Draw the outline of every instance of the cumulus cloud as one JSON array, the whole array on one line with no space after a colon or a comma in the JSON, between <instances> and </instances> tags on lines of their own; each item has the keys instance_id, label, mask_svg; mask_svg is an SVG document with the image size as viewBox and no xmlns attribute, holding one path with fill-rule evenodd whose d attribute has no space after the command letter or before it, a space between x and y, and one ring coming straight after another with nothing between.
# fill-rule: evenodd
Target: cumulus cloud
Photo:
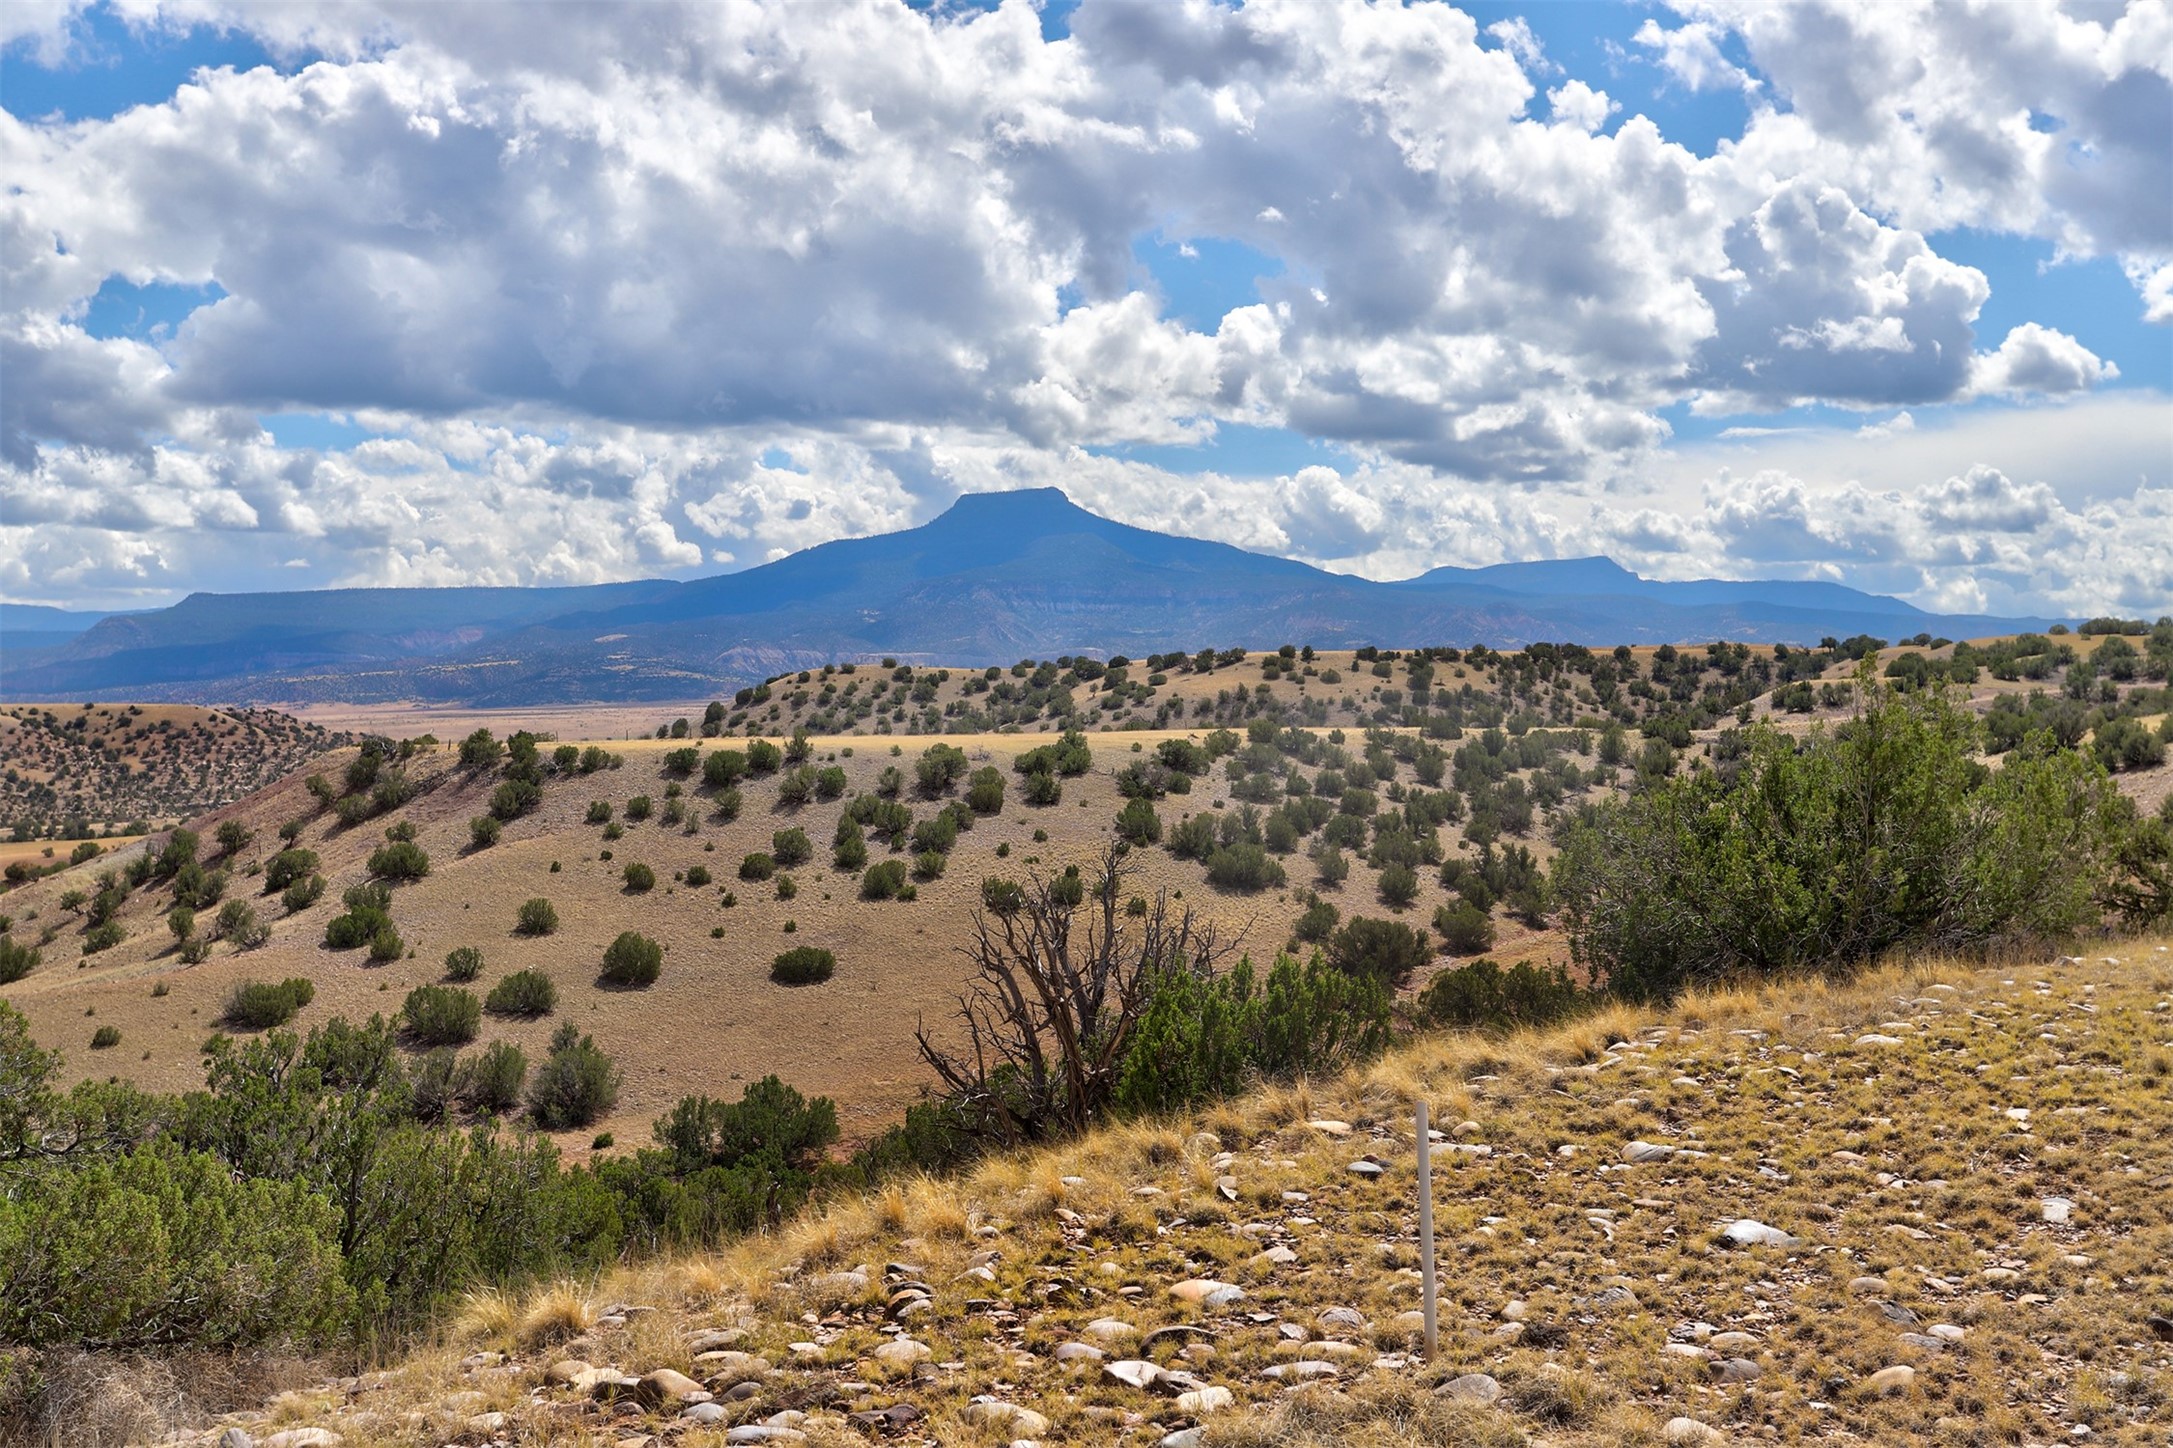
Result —
<instances>
[{"instance_id":1,"label":"cumulus cloud","mask_svg":"<svg viewBox=\"0 0 2173 1448\"><path fill-rule=\"evenodd\" d=\"M2118 375L2072 336L2032 321L1986 351L1975 331L1986 278L1939 255L1924 233L1954 223L2014 227L2121 258L2155 314L2173 316L2173 247L2164 128L2145 125L2166 89L2161 7L2092 23L2045 6L1981 7L1962 19L1920 4L1682 0L1637 41L1683 87L1765 92L1742 138L1701 159L1610 98L1551 61L1521 21L1485 28L1447 4L1087 0L1055 43L1025 0L932 16L886 0L694 6L313 5L130 0L119 12L139 27L236 26L305 68L202 73L166 102L66 125L0 117L0 369L0 587L57 597L68 545L101 587L170 589L245 563L250 538L344 581L575 582L713 565L922 519L963 488L1055 480L1130 517L1372 572L1604 545L1599 494L1666 448L1671 404L1712 412L1820 402L1865 409L2084 393ZM1632 544L1779 562L1785 528L1854 556L1822 494L1751 467L1709 499L1633 509ZM1143 235L1243 243L1283 268L1206 330L1177 319L1139 275L1133 244ZM1117 465L1082 448L1199 443L1237 422L1341 442L1357 464L1252 480ZM112 278L210 288L218 298L154 342L90 336L86 304ZM277 448L252 419L276 411L337 411L384 437L332 451ZM4 35L50 59L65 53L74 6L11 6Z\"/></svg>"}]
</instances>

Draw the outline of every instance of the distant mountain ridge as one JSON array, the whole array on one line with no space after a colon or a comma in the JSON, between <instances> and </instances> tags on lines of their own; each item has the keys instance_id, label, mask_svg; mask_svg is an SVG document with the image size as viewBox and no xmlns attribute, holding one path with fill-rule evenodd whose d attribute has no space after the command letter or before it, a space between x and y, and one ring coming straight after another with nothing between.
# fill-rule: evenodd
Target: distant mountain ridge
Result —
<instances>
[{"instance_id":1,"label":"distant mountain ridge","mask_svg":"<svg viewBox=\"0 0 2173 1448\"><path fill-rule=\"evenodd\" d=\"M2047 626L2049 619L1935 615L1900 601L1824 582L1649 581L1602 557L1437 569L1405 581L1378 583L1205 540L1160 534L1099 517L1046 488L963 496L930 523L896 533L833 541L742 572L704 578L545 588L347 589L289 593L195 594L167 609L101 618L79 631L58 610L0 612L0 699L119 698L238 702L421 700L487 705L698 698L820 660L881 655L960 664L1008 663L1022 657L1231 646L1477 643L1506 648L1540 640L1589 643L1802 642L1866 632L1893 639L1926 631L1961 638Z\"/></svg>"}]
</instances>

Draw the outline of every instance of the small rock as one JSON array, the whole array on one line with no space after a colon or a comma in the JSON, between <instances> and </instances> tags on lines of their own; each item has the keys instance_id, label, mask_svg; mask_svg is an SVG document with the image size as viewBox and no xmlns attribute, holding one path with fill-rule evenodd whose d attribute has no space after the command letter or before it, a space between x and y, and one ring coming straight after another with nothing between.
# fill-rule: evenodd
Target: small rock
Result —
<instances>
[{"instance_id":1,"label":"small rock","mask_svg":"<svg viewBox=\"0 0 2173 1448\"><path fill-rule=\"evenodd\" d=\"M1082 1330L1085 1335L1105 1342L1127 1337L1139 1336L1139 1329L1131 1323L1111 1318L1100 1318L1088 1323Z\"/></svg>"},{"instance_id":2,"label":"small rock","mask_svg":"<svg viewBox=\"0 0 2173 1448\"><path fill-rule=\"evenodd\" d=\"M1673 1448L1697 1448L1701 1445L1717 1444L1722 1441L1720 1433L1701 1421L1683 1415L1668 1420L1663 1429L1663 1440Z\"/></svg>"},{"instance_id":3,"label":"small rock","mask_svg":"<svg viewBox=\"0 0 2173 1448\"><path fill-rule=\"evenodd\" d=\"M338 1433L319 1427L299 1427L274 1433L258 1441L257 1448L337 1448L344 1441Z\"/></svg>"},{"instance_id":4,"label":"small rock","mask_svg":"<svg viewBox=\"0 0 2173 1448\"><path fill-rule=\"evenodd\" d=\"M1927 1330L1929 1335L1948 1344L1960 1344L1966 1336L1964 1329L1956 1325L1942 1323L1933 1325Z\"/></svg>"},{"instance_id":5,"label":"small rock","mask_svg":"<svg viewBox=\"0 0 2173 1448\"><path fill-rule=\"evenodd\" d=\"M1494 1377L1483 1373L1468 1373L1450 1380L1441 1387L1441 1393L1456 1400L1489 1406L1499 1401L1503 1395L1503 1387Z\"/></svg>"},{"instance_id":6,"label":"small rock","mask_svg":"<svg viewBox=\"0 0 2173 1448\"><path fill-rule=\"evenodd\" d=\"M1718 1377L1724 1383L1737 1384L1757 1381L1763 1374L1762 1368L1756 1363L1747 1359L1735 1358L1719 1362L1715 1370Z\"/></svg>"},{"instance_id":7,"label":"small rock","mask_svg":"<svg viewBox=\"0 0 2173 1448\"><path fill-rule=\"evenodd\" d=\"M1219 1308L1243 1300L1245 1293L1241 1287L1211 1279L1191 1279L1171 1286L1168 1291L1173 1297L1207 1308Z\"/></svg>"},{"instance_id":8,"label":"small rock","mask_svg":"<svg viewBox=\"0 0 2173 1448\"><path fill-rule=\"evenodd\" d=\"M806 1434L796 1429L765 1424L751 1424L729 1429L724 1440L728 1445L801 1444L808 1442Z\"/></svg>"},{"instance_id":9,"label":"small rock","mask_svg":"<svg viewBox=\"0 0 2173 1448\"><path fill-rule=\"evenodd\" d=\"M1158 1448L1203 1448L1205 1440L1205 1429L1200 1427L1192 1427L1167 1434L1159 1440Z\"/></svg>"},{"instance_id":10,"label":"small rock","mask_svg":"<svg viewBox=\"0 0 2173 1448\"><path fill-rule=\"evenodd\" d=\"M1368 1325L1368 1321L1361 1313L1347 1306L1336 1306L1325 1310L1319 1316L1318 1321L1323 1330L1338 1329L1353 1332L1362 1332Z\"/></svg>"},{"instance_id":11,"label":"small rock","mask_svg":"<svg viewBox=\"0 0 2173 1448\"><path fill-rule=\"evenodd\" d=\"M729 1410L722 1405L712 1401L693 1404L687 1408L679 1415L682 1419L702 1425L713 1425L728 1420Z\"/></svg>"},{"instance_id":12,"label":"small rock","mask_svg":"<svg viewBox=\"0 0 2173 1448\"><path fill-rule=\"evenodd\" d=\"M1163 1370L1156 1365L1144 1360L1130 1359L1105 1363L1102 1370L1105 1377L1113 1381L1138 1389L1149 1389L1163 1377Z\"/></svg>"},{"instance_id":13,"label":"small rock","mask_svg":"<svg viewBox=\"0 0 2173 1448\"><path fill-rule=\"evenodd\" d=\"M2041 1201L2042 1220L2052 1224L2063 1224L2069 1221L2075 1204L2071 1200L2061 1197L2047 1197Z\"/></svg>"},{"instance_id":14,"label":"small rock","mask_svg":"<svg viewBox=\"0 0 2173 1448\"><path fill-rule=\"evenodd\" d=\"M1882 1396L1907 1390L1913 1383L1917 1369L1908 1365L1894 1365L1881 1369L1864 1380L1864 1389L1871 1394Z\"/></svg>"},{"instance_id":15,"label":"small rock","mask_svg":"<svg viewBox=\"0 0 2173 1448\"><path fill-rule=\"evenodd\" d=\"M1259 1376L1266 1379L1285 1382L1302 1382L1339 1376L1341 1370L1334 1364L1317 1360L1301 1360L1292 1362L1276 1364L1260 1371Z\"/></svg>"},{"instance_id":16,"label":"small rock","mask_svg":"<svg viewBox=\"0 0 2173 1448\"><path fill-rule=\"evenodd\" d=\"M1310 1121L1306 1123L1310 1129L1332 1138L1344 1138L1350 1136L1352 1129L1350 1124L1341 1121L1324 1119Z\"/></svg>"},{"instance_id":17,"label":"small rock","mask_svg":"<svg viewBox=\"0 0 2173 1448\"><path fill-rule=\"evenodd\" d=\"M674 1402L691 1404L709 1401L713 1395L695 1380L674 1370L666 1368L653 1371L639 1378L636 1395L645 1405L655 1409Z\"/></svg>"},{"instance_id":18,"label":"small rock","mask_svg":"<svg viewBox=\"0 0 2173 1448\"><path fill-rule=\"evenodd\" d=\"M1903 1044L1902 1038L1880 1033L1866 1033L1856 1038L1855 1044L1861 1046L1893 1046Z\"/></svg>"},{"instance_id":19,"label":"small rock","mask_svg":"<svg viewBox=\"0 0 2173 1448\"><path fill-rule=\"evenodd\" d=\"M1052 1355L1056 1361L1063 1363L1086 1362L1099 1362L1105 1358L1105 1354L1101 1349L1082 1342L1072 1341L1060 1344L1053 1350Z\"/></svg>"},{"instance_id":20,"label":"small rock","mask_svg":"<svg viewBox=\"0 0 2173 1448\"><path fill-rule=\"evenodd\" d=\"M974 1422L999 1427L1025 1438L1040 1438L1051 1430L1050 1420L1038 1412L988 1396L980 1396L969 1401L964 1410L964 1416Z\"/></svg>"},{"instance_id":21,"label":"small rock","mask_svg":"<svg viewBox=\"0 0 2173 1448\"><path fill-rule=\"evenodd\" d=\"M1386 1172L1383 1164L1369 1157L1350 1162L1348 1172L1367 1178L1379 1178Z\"/></svg>"},{"instance_id":22,"label":"small rock","mask_svg":"<svg viewBox=\"0 0 2173 1448\"><path fill-rule=\"evenodd\" d=\"M909 1368L921 1362L932 1360L933 1352L927 1345L908 1337L900 1337L879 1346L873 1353L877 1361L894 1368Z\"/></svg>"},{"instance_id":23,"label":"small rock","mask_svg":"<svg viewBox=\"0 0 2173 1448\"><path fill-rule=\"evenodd\" d=\"M1800 1239L1778 1229L1751 1219L1740 1219L1727 1226L1722 1235L1729 1244L1740 1247L1761 1246L1773 1246L1788 1247L1800 1245Z\"/></svg>"},{"instance_id":24,"label":"small rock","mask_svg":"<svg viewBox=\"0 0 2173 1448\"><path fill-rule=\"evenodd\" d=\"M1640 1140L1632 1140L1623 1147L1621 1154L1624 1161L1631 1164L1646 1164L1671 1160L1677 1153L1677 1149L1663 1144L1651 1143Z\"/></svg>"},{"instance_id":25,"label":"small rock","mask_svg":"<svg viewBox=\"0 0 2173 1448\"><path fill-rule=\"evenodd\" d=\"M1178 1411L1193 1417L1204 1417L1233 1406L1235 1402L1235 1396L1231 1389L1217 1385L1189 1391L1176 1397L1175 1406Z\"/></svg>"},{"instance_id":26,"label":"small rock","mask_svg":"<svg viewBox=\"0 0 2173 1448\"><path fill-rule=\"evenodd\" d=\"M1913 1332L1906 1332L1899 1335L1899 1341L1905 1346L1932 1351L1944 1351L1949 1345L1945 1339L1937 1336Z\"/></svg>"},{"instance_id":27,"label":"small rock","mask_svg":"<svg viewBox=\"0 0 2173 1448\"><path fill-rule=\"evenodd\" d=\"M237 1426L230 1426L223 1431L218 1439L217 1448L254 1448L253 1440L245 1430Z\"/></svg>"}]
</instances>

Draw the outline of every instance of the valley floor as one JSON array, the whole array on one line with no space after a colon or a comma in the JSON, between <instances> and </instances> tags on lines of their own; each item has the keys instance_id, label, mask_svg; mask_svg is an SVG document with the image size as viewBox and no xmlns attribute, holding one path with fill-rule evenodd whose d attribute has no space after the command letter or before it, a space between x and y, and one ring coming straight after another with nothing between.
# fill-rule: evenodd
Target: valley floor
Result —
<instances>
[{"instance_id":1,"label":"valley floor","mask_svg":"<svg viewBox=\"0 0 2173 1448\"><path fill-rule=\"evenodd\" d=\"M289 1394L233 1422L261 1444L435 1444L632 1442L994 1445L1015 1441L1251 1448L1378 1444L2166 1444L2173 1419L2173 953L2161 938L2100 946L2087 960L1900 964L1837 985L1813 981L1696 996L1667 1011L1618 1009L1539 1036L1424 1038L1353 1078L1263 1092L1176 1123L1126 1126L947 1181L919 1181L832 1207L772 1238L511 1299L479 1298L439 1345L385 1371ZM1421 1360L1412 1105L1423 1096L1446 1138L1435 1151L1441 1350Z\"/></svg>"}]
</instances>

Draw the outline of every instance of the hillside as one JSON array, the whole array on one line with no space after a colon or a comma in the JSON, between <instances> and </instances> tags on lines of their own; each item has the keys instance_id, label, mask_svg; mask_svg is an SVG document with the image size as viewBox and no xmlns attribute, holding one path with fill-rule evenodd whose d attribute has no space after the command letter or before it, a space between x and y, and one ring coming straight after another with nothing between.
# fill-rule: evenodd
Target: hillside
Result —
<instances>
[{"instance_id":1,"label":"hillside","mask_svg":"<svg viewBox=\"0 0 2173 1448\"><path fill-rule=\"evenodd\" d=\"M1828 584L1644 581L1601 558L1436 570L1415 579L1383 584L1202 540L1166 536L1097 517L1052 488L964 496L930 522L898 533L826 543L746 571L684 582L652 580L578 588L351 589L251 595L194 595L168 609L108 618L51 647L0 656L0 696L288 703L423 701L480 705L687 699L832 660L883 658L980 666L1076 653L1145 655L1215 641L1258 649L1290 641L1331 649L1394 640L1514 647L1548 638L1591 645L1685 643L1721 638L1808 644L1830 635L1983 637L2051 621L1932 615L1905 603Z\"/></svg>"},{"instance_id":2,"label":"hillside","mask_svg":"<svg viewBox=\"0 0 2173 1448\"><path fill-rule=\"evenodd\" d=\"M256 1434L324 1428L348 1443L625 1442L656 1432L677 1443L1158 1444L1166 1448L1326 1448L1330 1445L1826 1444L2163 1443L2173 1397L2173 1140L2161 1127L2173 1059L2173 955L2161 940L2127 942L2103 958L1971 966L1933 959L1835 984L1698 996L1662 1012L1619 1009L1540 1036L1423 1038L1356 1076L1256 1094L1185 1120L1121 1128L949 1180L906 1183L733 1248L504 1299L482 1296L443 1341L386 1371L294 1391L228 1421ZM1411 1107L1423 1097L1445 1134L1435 1153L1441 1352L1421 1360ZM115 1377L87 1401L148 1428L156 1421Z\"/></svg>"},{"instance_id":3,"label":"hillside","mask_svg":"<svg viewBox=\"0 0 2173 1448\"><path fill-rule=\"evenodd\" d=\"M0 704L0 826L18 839L76 837L118 829L124 822L166 827L259 790L347 739L275 710L139 704L86 705L79 704Z\"/></svg>"},{"instance_id":4,"label":"hillside","mask_svg":"<svg viewBox=\"0 0 2173 1448\"><path fill-rule=\"evenodd\" d=\"M1056 803L1032 805L1018 761L1057 744L1047 714L1004 718L997 734L987 695L962 693L979 675L835 670L719 721L735 738L599 741L618 768L548 767L537 807L509 821L487 849L470 837L501 779L459 765L453 744L425 745L355 797L391 802L350 826L296 775L191 822L206 870L231 877L202 921L239 899L263 922L263 943L214 942L190 965L165 919L179 892L156 880L116 895L117 942L96 934L100 882L164 843L161 836L0 896L16 940L41 948L45 962L6 992L82 1077L118 1070L154 1090L200 1085L199 1046L237 984L307 977L317 994L299 1022L397 1012L409 989L443 980L448 952L472 946L485 958L477 996L519 969L546 972L560 991L557 1012L537 1019L485 1016L477 1046L510 1041L538 1059L559 1021L575 1020L624 1066L628 1087L602 1129L638 1141L655 1115L689 1092L725 1093L770 1072L839 1102L848 1142L877 1135L932 1081L912 1041L918 1022L944 1036L969 967L962 954L985 877L1085 866L1112 834L1130 793L1147 794L1159 842L1133 853L1140 896L1166 888L1265 962L1292 945L1304 953L1359 916L1407 925L1430 952L1408 987L1474 953L1546 963L1567 959L1538 882L1565 822L1640 778L1729 762L1739 710L1793 727L1842 716L1853 698L1845 658L1722 648L1593 655L1320 657L1269 678L1257 657L1181 672L1119 716L1074 710L1060 721L1124 731L1088 733L1080 773L1058 777ZM411 825L430 874L390 888L401 958L372 964L363 948L327 949L326 926L395 825ZM969 820L907 901L863 899L863 867L837 868L832 849L842 815L883 801L911 818L894 837L867 830L868 859L925 874L910 834L947 811ZM2031 721L2061 657L2096 658L2106 636L1976 647L1972 707ZM2114 701L2058 715L2078 740L2128 730L2163 761L2164 689L2108 679ZM723 789L704 782L704 759L745 748L750 725L782 744L792 728L812 728L805 775L788 766ZM627 929L655 938L666 950L662 979L644 991L607 990L597 982L602 950ZM920 791L916 768L938 741L1005 784L996 814L967 809L963 777ZM260 882L285 825L315 858L323 893L291 910ZM791 989L769 981L771 961L796 944L834 951L839 974L822 987ZM742 862L791 829L803 833L811 858L771 879L741 879ZM2151 809L2173 786L2173 768L2112 757L2122 787ZM1206 857L1218 846L1257 845L1258 874L1216 885ZM548 936L516 933L516 907L537 896L551 901L563 924ZM1883 672L1956 663L1949 646L1888 648ZM121 1033L121 1049L89 1056L87 1013ZM359 758L352 745L311 766L338 782ZM884 727L948 731L904 740L827 731ZM1452 943L1439 918L1467 907L1479 917ZM909 713L858 712L879 685ZM1431 673L1427 706L1412 705L1414 668ZM248 836L231 857L214 840L224 825ZM652 889L628 889L629 863L654 872ZM588 740L545 743L579 758ZM1401 866L1408 896L1383 888ZM579 1154L593 1132L563 1138Z\"/></svg>"}]
</instances>

